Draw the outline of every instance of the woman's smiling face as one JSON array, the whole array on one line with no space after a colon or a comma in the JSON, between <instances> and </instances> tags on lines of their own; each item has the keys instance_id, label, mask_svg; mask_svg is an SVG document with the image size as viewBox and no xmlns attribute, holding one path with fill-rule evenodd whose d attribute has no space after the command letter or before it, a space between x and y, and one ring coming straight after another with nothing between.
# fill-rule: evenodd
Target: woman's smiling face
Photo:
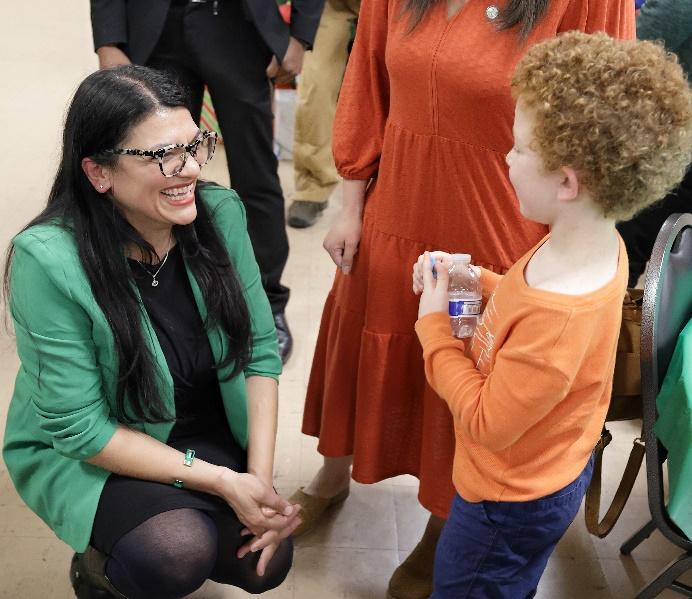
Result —
<instances>
[{"instance_id":1,"label":"woman's smiling face","mask_svg":"<svg viewBox=\"0 0 692 599\"><path fill-rule=\"evenodd\" d=\"M110 195L130 224L147 240L157 237L160 232L170 230L172 225L185 225L194 221L197 214L194 191L201 169L196 160L188 155L183 170L173 177L163 177L157 158L127 155L118 157L116 165L110 172ZM161 107L133 128L120 147L147 150L155 150L171 144L189 144L199 136L200 132L187 109L182 107L170 108Z\"/></svg>"}]
</instances>

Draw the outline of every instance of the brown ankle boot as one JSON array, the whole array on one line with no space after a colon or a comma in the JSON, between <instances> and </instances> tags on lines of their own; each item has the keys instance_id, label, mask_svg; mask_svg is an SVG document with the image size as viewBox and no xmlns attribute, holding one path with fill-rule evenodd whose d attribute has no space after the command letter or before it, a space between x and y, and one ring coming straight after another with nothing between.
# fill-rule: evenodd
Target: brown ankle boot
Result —
<instances>
[{"instance_id":1,"label":"brown ankle boot","mask_svg":"<svg viewBox=\"0 0 692 599\"><path fill-rule=\"evenodd\" d=\"M388 587L388 599L427 599L432 593L433 567L436 546L444 521L432 515L421 540L409 555L395 571L390 579Z\"/></svg>"}]
</instances>

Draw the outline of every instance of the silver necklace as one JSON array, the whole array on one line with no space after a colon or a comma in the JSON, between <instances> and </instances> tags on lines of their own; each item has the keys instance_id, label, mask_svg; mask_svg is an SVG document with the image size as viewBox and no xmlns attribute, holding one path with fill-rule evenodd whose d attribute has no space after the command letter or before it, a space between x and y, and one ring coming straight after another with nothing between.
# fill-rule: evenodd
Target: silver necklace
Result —
<instances>
[{"instance_id":1,"label":"silver necklace","mask_svg":"<svg viewBox=\"0 0 692 599\"><path fill-rule=\"evenodd\" d=\"M141 262L137 262L140 266L148 275L152 277L152 281L151 286L156 288L159 284L157 277L160 272L164 266L167 260L171 248L172 234L172 228L169 234L168 248L163 259L159 265L158 269L152 274Z\"/></svg>"}]
</instances>

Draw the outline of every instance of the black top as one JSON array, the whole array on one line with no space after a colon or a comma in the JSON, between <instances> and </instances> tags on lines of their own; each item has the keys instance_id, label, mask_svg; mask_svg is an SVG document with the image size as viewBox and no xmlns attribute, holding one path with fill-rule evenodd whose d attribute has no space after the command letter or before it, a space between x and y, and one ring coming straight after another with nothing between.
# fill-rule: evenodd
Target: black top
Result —
<instances>
[{"instance_id":1,"label":"black top","mask_svg":"<svg viewBox=\"0 0 692 599\"><path fill-rule=\"evenodd\" d=\"M181 252L177 246L170 250L167 261L159 270L160 264L148 266L129 259L130 267L168 365L174 384L174 395L177 420L166 443L183 453L188 448L196 450L196 458L240 472L246 471L246 453L237 443L231 433L225 414L212 354L194 298ZM224 501L215 496L165 484L111 474L102 491L92 530L92 545L109 555L113 546L125 534L154 515L173 509L188 508L211 512L226 511L230 509ZM152 276L158 269L157 286L152 286Z\"/></svg>"},{"instance_id":2,"label":"black top","mask_svg":"<svg viewBox=\"0 0 692 599\"><path fill-rule=\"evenodd\" d=\"M164 355L174 383L174 394L177 420L170 434L169 442L181 437L228 427L223 407L214 360L205 330L190 285L181 251L177 245L170 250L166 264L148 265L129 259L130 267ZM152 287L153 275L161 267L156 279L159 285Z\"/></svg>"}]
</instances>

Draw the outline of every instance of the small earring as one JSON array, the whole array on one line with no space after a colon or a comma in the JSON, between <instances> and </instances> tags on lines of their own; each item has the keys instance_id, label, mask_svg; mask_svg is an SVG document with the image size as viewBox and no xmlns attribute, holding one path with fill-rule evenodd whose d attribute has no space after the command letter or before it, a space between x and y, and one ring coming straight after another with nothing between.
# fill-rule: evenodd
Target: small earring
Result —
<instances>
[{"instance_id":1,"label":"small earring","mask_svg":"<svg viewBox=\"0 0 692 599\"><path fill-rule=\"evenodd\" d=\"M104 185L100 184L99 187L100 189L104 189Z\"/></svg>"}]
</instances>

